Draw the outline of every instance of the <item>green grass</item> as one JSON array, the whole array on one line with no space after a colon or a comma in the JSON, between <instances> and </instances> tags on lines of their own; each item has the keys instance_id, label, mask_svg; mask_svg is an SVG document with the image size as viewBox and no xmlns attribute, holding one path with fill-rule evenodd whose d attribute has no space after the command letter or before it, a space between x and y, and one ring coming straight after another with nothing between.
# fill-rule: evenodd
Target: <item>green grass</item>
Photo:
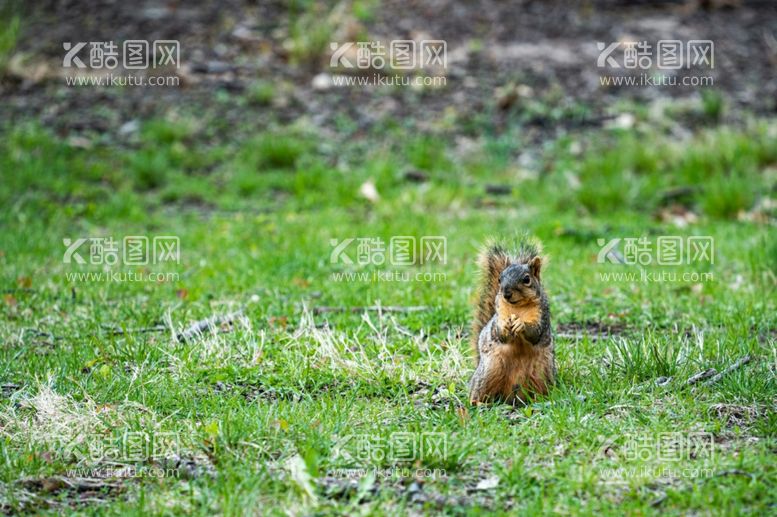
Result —
<instances>
[{"instance_id":1,"label":"green grass","mask_svg":"<svg viewBox=\"0 0 777 517\"><path fill-rule=\"evenodd\" d=\"M286 43L289 52L290 62L295 65L315 65L322 60L325 53L336 29L335 23L332 19L332 12L333 7L330 2L313 0L293 0L288 4L289 24L289 37Z\"/></svg>"},{"instance_id":2,"label":"green grass","mask_svg":"<svg viewBox=\"0 0 777 517\"><path fill-rule=\"evenodd\" d=\"M9 61L16 46L19 34L21 23L20 17L13 14L12 6L9 5L0 10L0 15L6 18L0 26L0 78L6 74Z\"/></svg>"},{"instance_id":3,"label":"green grass","mask_svg":"<svg viewBox=\"0 0 777 517\"><path fill-rule=\"evenodd\" d=\"M775 282L777 251L772 226L740 216L774 190L775 125L766 121L706 129L683 143L644 127L561 138L541 151L535 164L515 168L515 157L528 149L518 133L484 138L481 148L462 158L443 134L406 137L409 128L388 125L382 134L338 141L289 127L242 139L213 139L208 125L179 119L144 121L135 140L123 145L95 140L90 150L74 147L34 123L5 128L0 144L0 170L9 171L0 187L0 340L0 486L0 505L7 512L56 513L79 509L106 514L191 513L401 513L660 513L771 513L775 503ZM467 403L467 382L473 370L467 336L475 279L474 255L487 236L524 229L541 238L551 259L544 275L553 310L560 381L548 396L519 409L498 405L474 408ZM597 263L598 238L713 236L716 260L661 270L690 274L713 273L713 281L636 282L603 280L602 274L640 271L637 267ZM63 263L65 237L179 236L181 264L103 267ZM447 263L393 267L330 263L331 239L446 236ZM447 447L404 459L375 453L361 460L351 436L361 437L385 453L398 432L422 441L425 433L440 433ZM687 439L701 433L714 439L710 448L667 459L634 455L635 444ZM195 340L179 342L171 337L196 320L241 309L241 318ZM104 481L95 488L67 487L86 470L119 464L136 466L139 476ZM681 202L698 220L683 229L661 219L666 190L692 186ZM387 270L445 276L428 281L344 281L336 274ZM163 281L83 281L67 275L110 271L177 274ZM691 376L712 367L721 371L748 353L752 361L712 384L684 385ZM320 308L426 306L418 312L320 312ZM387 476L364 475L352 484L335 474L344 468L382 469ZM371 202L358 193L364 181L373 181L381 199ZM137 436L159 444L139 454L127 446ZM402 174L413 168L429 173L426 183L407 182ZM486 184L511 185L510 195L487 195ZM418 470L434 474L413 485ZM475 489L485 479L493 488ZM611 329L601 335L592 324Z\"/></svg>"},{"instance_id":4,"label":"green grass","mask_svg":"<svg viewBox=\"0 0 777 517\"><path fill-rule=\"evenodd\" d=\"M725 99L720 93L710 89L706 89L701 91L703 114L711 121L719 121L723 114L725 109Z\"/></svg>"},{"instance_id":5,"label":"green grass","mask_svg":"<svg viewBox=\"0 0 777 517\"><path fill-rule=\"evenodd\" d=\"M270 81L256 81L249 86L246 96L249 103L258 106L269 106L276 97L277 95L277 90L275 85Z\"/></svg>"}]
</instances>

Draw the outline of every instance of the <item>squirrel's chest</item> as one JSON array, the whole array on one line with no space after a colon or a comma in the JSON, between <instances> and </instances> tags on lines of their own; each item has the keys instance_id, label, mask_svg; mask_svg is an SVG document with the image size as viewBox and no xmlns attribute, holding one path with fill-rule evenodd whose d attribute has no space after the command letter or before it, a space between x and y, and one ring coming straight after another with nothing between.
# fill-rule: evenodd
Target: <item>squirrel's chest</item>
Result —
<instances>
[{"instance_id":1,"label":"squirrel's chest","mask_svg":"<svg viewBox=\"0 0 777 517\"><path fill-rule=\"evenodd\" d=\"M502 344L495 348L495 354L504 365L509 379L508 383L511 388L529 388L537 392L543 393L547 392L547 382L552 371L552 351L547 347L538 347L534 346L522 337L517 337L508 343Z\"/></svg>"},{"instance_id":2,"label":"squirrel's chest","mask_svg":"<svg viewBox=\"0 0 777 517\"><path fill-rule=\"evenodd\" d=\"M528 363L533 362L541 358L541 349L533 345L522 336L512 336L507 342L499 344L496 348L496 352L506 361L513 363Z\"/></svg>"}]
</instances>

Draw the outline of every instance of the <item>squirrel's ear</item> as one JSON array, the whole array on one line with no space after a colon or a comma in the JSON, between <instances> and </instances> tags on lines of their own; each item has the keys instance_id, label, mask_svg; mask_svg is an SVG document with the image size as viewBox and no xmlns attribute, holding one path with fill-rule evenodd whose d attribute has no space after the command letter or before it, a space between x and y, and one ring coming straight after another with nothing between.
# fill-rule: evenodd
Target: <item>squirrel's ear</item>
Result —
<instances>
[{"instance_id":1,"label":"squirrel's ear","mask_svg":"<svg viewBox=\"0 0 777 517\"><path fill-rule=\"evenodd\" d=\"M539 280L540 278L541 269L542 265L542 261L541 257L537 256L530 262L529 267L531 274Z\"/></svg>"}]
</instances>

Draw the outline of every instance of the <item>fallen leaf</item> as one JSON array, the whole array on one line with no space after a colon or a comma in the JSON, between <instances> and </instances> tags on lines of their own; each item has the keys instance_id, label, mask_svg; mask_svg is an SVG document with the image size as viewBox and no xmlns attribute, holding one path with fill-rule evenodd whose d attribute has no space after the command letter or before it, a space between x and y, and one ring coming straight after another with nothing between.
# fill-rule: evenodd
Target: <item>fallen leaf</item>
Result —
<instances>
[{"instance_id":1,"label":"fallen leaf","mask_svg":"<svg viewBox=\"0 0 777 517\"><path fill-rule=\"evenodd\" d=\"M359 190L359 194L371 202L375 203L379 201L380 197L373 181L369 180L362 184Z\"/></svg>"},{"instance_id":2,"label":"fallen leaf","mask_svg":"<svg viewBox=\"0 0 777 517\"><path fill-rule=\"evenodd\" d=\"M57 74L48 63L40 61L36 62L29 59L27 55L18 52L9 59L6 67L6 71L9 76L16 77L34 84L48 78L56 78Z\"/></svg>"},{"instance_id":3,"label":"fallen leaf","mask_svg":"<svg viewBox=\"0 0 777 517\"><path fill-rule=\"evenodd\" d=\"M334 85L333 79L331 75L326 73L320 73L313 78L311 82L312 88L317 91L323 91L331 89Z\"/></svg>"},{"instance_id":4,"label":"fallen leaf","mask_svg":"<svg viewBox=\"0 0 777 517\"><path fill-rule=\"evenodd\" d=\"M286 316L274 317L276 316L272 316L268 318L268 323L273 327L279 326L282 329L286 329L288 322L288 317Z\"/></svg>"},{"instance_id":5,"label":"fallen leaf","mask_svg":"<svg viewBox=\"0 0 777 517\"><path fill-rule=\"evenodd\" d=\"M310 283L307 279L296 277L295 276L292 280L292 284L298 287L305 288L309 287Z\"/></svg>"},{"instance_id":6,"label":"fallen leaf","mask_svg":"<svg viewBox=\"0 0 777 517\"><path fill-rule=\"evenodd\" d=\"M17 278L17 285L21 288L30 288L32 284L32 281L30 277L26 276L21 276Z\"/></svg>"},{"instance_id":7,"label":"fallen leaf","mask_svg":"<svg viewBox=\"0 0 777 517\"><path fill-rule=\"evenodd\" d=\"M659 210L658 217L662 222L670 223L679 228L684 228L692 224L694 224L698 221L698 217L695 213L683 206L679 205L673 205L670 207Z\"/></svg>"},{"instance_id":8,"label":"fallen leaf","mask_svg":"<svg viewBox=\"0 0 777 517\"><path fill-rule=\"evenodd\" d=\"M474 490L489 490L493 489L497 487L499 483L499 478L494 476L480 480Z\"/></svg>"},{"instance_id":9,"label":"fallen leaf","mask_svg":"<svg viewBox=\"0 0 777 517\"><path fill-rule=\"evenodd\" d=\"M111 372L110 368L107 364L103 364L98 370L98 374L104 379L106 379L110 376Z\"/></svg>"},{"instance_id":10,"label":"fallen leaf","mask_svg":"<svg viewBox=\"0 0 777 517\"><path fill-rule=\"evenodd\" d=\"M620 113L616 118L605 123L605 127L609 129L629 129L633 127L636 120L634 116L630 113Z\"/></svg>"},{"instance_id":11,"label":"fallen leaf","mask_svg":"<svg viewBox=\"0 0 777 517\"><path fill-rule=\"evenodd\" d=\"M82 149L90 149L92 146L92 142L88 138L80 136L71 136L67 142L69 146Z\"/></svg>"},{"instance_id":12,"label":"fallen leaf","mask_svg":"<svg viewBox=\"0 0 777 517\"><path fill-rule=\"evenodd\" d=\"M215 438L218 434L219 430L219 426L218 421L211 421L211 422L205 425L203 429L210 437Z\"/></svg>"}]
</instances>

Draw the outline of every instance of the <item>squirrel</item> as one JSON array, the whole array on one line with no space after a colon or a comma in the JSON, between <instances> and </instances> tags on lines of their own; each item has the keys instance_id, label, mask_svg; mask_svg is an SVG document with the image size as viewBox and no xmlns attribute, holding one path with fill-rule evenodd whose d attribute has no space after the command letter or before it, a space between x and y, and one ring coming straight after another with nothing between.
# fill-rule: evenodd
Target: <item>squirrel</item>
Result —
<instances>
[{"instance_id":1,"label":"squirrel","mask_svg":"<svg viewBox=\"0 0 777 517\"><path fill-rule=\"evenodd\" d=\"M541 281L541 271L545 261L540 243L525 236L520 238L514 252L510 253L503 243L496 241L489 243L480 254L478 260L481 276L473 323L473 347L476 358L476 369L470 383L470 402L475 405L491 401L501 401L511 403L524 403L530 394L546 394L556 375L555 356L552 336L549 303Z\"/></svg>"}]
</instances>

